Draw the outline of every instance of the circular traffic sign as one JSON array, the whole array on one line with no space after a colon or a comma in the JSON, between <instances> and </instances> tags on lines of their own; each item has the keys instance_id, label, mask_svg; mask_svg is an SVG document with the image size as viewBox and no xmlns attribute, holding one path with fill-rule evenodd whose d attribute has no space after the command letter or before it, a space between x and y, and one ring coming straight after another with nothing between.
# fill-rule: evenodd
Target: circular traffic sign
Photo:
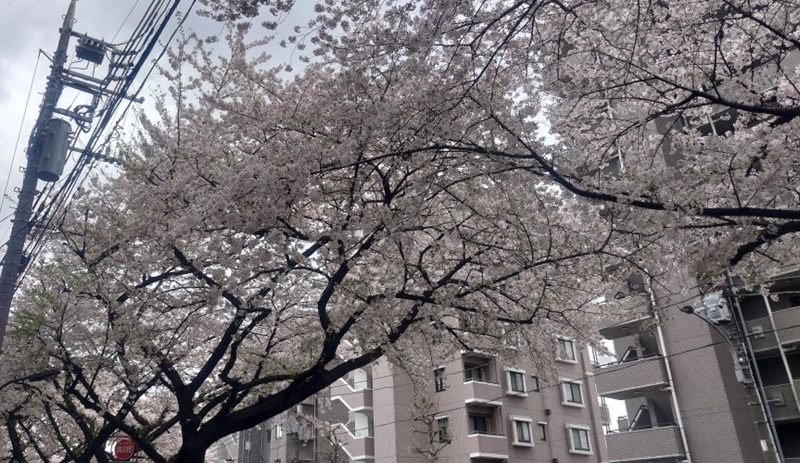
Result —
<instances>
[{"instance_id":1,"label":"circular traffic sign","mask_svg":"<svg viewBox=\"0 0 800 463\"><path fill-rule=\"evenodd\" d=\"M118 437L112 445L111 449L113 458L119 461L127 461L131 459L136 452L136 443L131 437Z\"/></svg>"}]
</instances>

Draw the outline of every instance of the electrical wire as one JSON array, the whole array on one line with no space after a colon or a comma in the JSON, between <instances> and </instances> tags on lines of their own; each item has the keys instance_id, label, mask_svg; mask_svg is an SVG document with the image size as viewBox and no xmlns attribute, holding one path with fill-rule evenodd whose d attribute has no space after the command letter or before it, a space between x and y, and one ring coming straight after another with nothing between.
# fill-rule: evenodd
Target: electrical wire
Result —
<instances>
[{"instance_id":1,"label":"electrical wire","mask_svg":"<svg viewBox=\"0 0 800 463\"><path fill-rule=\"evenodd\" d=\"M714 342L666 355L646 358L630 363L635 365L626 366L622 368L618 368L611 371L601 372L583 376L580 380L586 379L599 376L603 374L613 373L638 365L647 360L654 360L666 358L670 358L723 344L725 342ZM687 414L683 421L694 420L705 417L738 410L744 410L750 408L750 405L714 411L708 413L692 414L692 412L707 410L711 408L717 408L717 404L699 407L680 409ZM459 405L452 408L442 410L440 409L430 414L426 414L405 419L399 419L371 426L372 430L386 426L392 426L402 424L410 424L418 421L425 416L439 416L450 412L461 411L465 406ZM559 388L562 386L562 381L554 384L542 386L536 389L525 390L525 394L530 393L540 392L544 389ZM370 389L372 392L384 389L394 389L398 387L414 385L411 383L406 383L389 386L384 388ZM552 434L548 439L540 442L555 442L557 443L571 441L569 435L564 439L553 439ZM484 400L488 402L498 401L510 397L518 397L505 394L491 399ZM447 374L462 376L467 369L456 372ZM271 448L277 450L288 444L288 442L279 446ZM383 378L393 377L396 375L388 375L378 378L373 378L373 380ZM800 325L795 325L777 330L796 328ZM370 428L356 428L355 431L362 431L367 430ZM355 391L351 394L363 394L363 391ZM460 456L448 452L448 457ZM260 437L263 436L263 432L259 432ZM338 394L341 396L350 394ZM580 381L577 378L573 381ZM491 362L489 364L496 363L498 362Z\"/></svg>"},{"instance_id":2,"label":"electrical wire","mask_svg":"<svg viewBox=\"0 0 800 463\"><path fill-rule=\"evenodd\" d=\"M0 212L4 205L8 191L8 189L10 182L10 178L14 165L20 142L25 119L29 105L38 69L39 62L43 52L39 50L36 61L34 70L26 100L13 152L8 174L5 183L2 199L0 199ZM9 228L6 232L10 232Z\"/></svg>"},{"instance_id":3,"label":"electrical wire","mask_svg":"<svg viewBox=\"0 0 800 463\"><path fill-rule=\"evenodd\" d=\"M136 0L136 1L124 19L122 23L118 29L115 33L110 42L114 42L119 34L122 30L125 24L131 16L133 12L138 5L140 0Z\"/></svg>"},{"instance_id":4,"label":"electrical wire","mask_svg":"<svg viewBox=\"0 0 800 463\"><path fill-rule=\"evenodd\" d=\"M42 211L28 223L42 223L42 232L26 246L25 252L29 259L29 264L37 258L43 247L48 230L52 230L51 226L55 217L59 215L59 222L63 222L75 187L82 185L87 178L86 174L98 163L93 153L97 142L108 125L116 108L124 97L128 96L128 105L114 127L118 127L134 100L142 90L147 79L157 64L157 60L153 62L145 78L134 95L129 96L125 94L155 45L181 0L174 0L169 8L160 8L166 4L164 1L151 2L147 21L141 20L137 29L141 29L145 22L149 24L148 29L140 32L135 32L138 38L144 38L148 40L142 52L136 54L136 62L132 60L128 63L116 63L111 68L129 70L127 76L119 82L112 97L103 109L102 119L90 137L83 154L62 183L57 193L49 201ZM27 264L17 281L18 288L31 266ZM159 58L163 56L175 34L175 31L165 44ZM113 134L113 130L99 147L107 147ZM179 29L188 17L188 10L178 25ZM128 44L128 52L133 43L139 42L135 40ZM158 21L158 28L153 27L154 21ZM189 12L197 1L193 0ZM126 52L123 56L129 56Z\"/></svg>"}]
</instances>

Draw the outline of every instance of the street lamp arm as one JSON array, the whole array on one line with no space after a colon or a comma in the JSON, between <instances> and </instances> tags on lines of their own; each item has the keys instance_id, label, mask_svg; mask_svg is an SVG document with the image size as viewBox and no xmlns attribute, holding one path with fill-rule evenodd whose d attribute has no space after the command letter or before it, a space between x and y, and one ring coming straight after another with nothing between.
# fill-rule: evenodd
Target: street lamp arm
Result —
<instances>
[{"instance_id":1,"label":"street lamp arm","mask_svg":"<svg viewBox=\"0 0 800 463\"><path fill-rule=\"evenodd\" d=\"M702 320L718 332L718 333L722 338L728 345L732 352L736 352L736 349L726 333L721 330L718 326L706 318L696 313L691 306L686 306L681 309L682 312L691 314L697 317Z\"/></svg>"},{"instance_id":2,"label":"street lamp arm","mask_svg":"<svg viewBox=\"0 0 800 463\"><path fill-rule=\"evenodd\" d=\"M12 384L19 383L27 381L32 382L39 382L52 380L56 378L61 373L62 369L50 369L30 374L26 376L9 380L2 384L0 384L0 390Z\"/></svg>"}]
</instances>

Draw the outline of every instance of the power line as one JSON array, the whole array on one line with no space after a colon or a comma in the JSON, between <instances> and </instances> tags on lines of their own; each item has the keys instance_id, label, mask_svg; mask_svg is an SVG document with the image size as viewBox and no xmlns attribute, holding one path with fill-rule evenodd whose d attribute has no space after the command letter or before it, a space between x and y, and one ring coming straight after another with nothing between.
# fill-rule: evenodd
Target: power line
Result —
<instances>
[{"instance_id":1,"label":"power line","mask_svg":"<svg viewBox=\"0 0 800 463\"><path fill-rule=\"evenodd\" d=\"M38 69L39 62L42 54L41 50L38 52L33 74L29 88L17 136L8 173L5 184L2 199L0 199L0 212L4 205L9 186L11 173L13 170L15 160L21 138L24 123L31 97Z\"/></svg>"},{"instance_id":2,"label":"power line","mask_svg":"<svg viewBox=\"0 0 800 463\"><path fill-rule=\"evenodd\" d=\"M127 96L126 92L139 72L181 0L173 0L169 8L164 0L152 1L145 16L140 22L134 34L134 39L126 43L126 48L118 54L124 59L135 55L136 61L115 62L111 67L115 70L129 70L124 79L106 78L119 81L108 102L101 110L102 119L93 132L75 166L42 211L38 213L31 222L40 223L41 232L34 241L27 246L28 264L23 270L21 277L17 280L17 286L21 283L42 249L54 219L58 218L59 223L63 222L76 186L81 186L86 179L86 171L94 167L98 161L93 154L97 142L101 137L121 100L127 97L128 103L111 132L107 135L100 148L106 147L110 144L111 138L125 117L132 103L138 96L157 63L167 50L175 32L164 45L158 59L153 62L142 82L134 95ZM181 20L176 30L182 26L188 16L188 12ZM193 0L189 8L190 12L197 0ZM136 46L143 46L142 50L134 52Z\"/></svg>"}]
</instances>

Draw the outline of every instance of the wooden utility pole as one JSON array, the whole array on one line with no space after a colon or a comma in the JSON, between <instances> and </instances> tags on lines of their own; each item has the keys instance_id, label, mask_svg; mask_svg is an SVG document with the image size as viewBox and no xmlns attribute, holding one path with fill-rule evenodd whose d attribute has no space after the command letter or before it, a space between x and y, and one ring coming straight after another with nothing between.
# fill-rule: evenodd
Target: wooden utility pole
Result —
<instances>
[{"instance_id":1,"label":"wooden utility pole","mask_svg":"<svg viewBox=\"0 0 800 463\"><path fill-rule=\"evenodd\" d=\"M57 50L54 54L45 92L39 115L30 137L27 152L27 162L22 185L19 194L19 200L12 224L11 234L7 246L0 273L0 352L1 354L11 305L20 274L23 269L23 251L27 236L31 228L30 222L38 179L37 172L48 124L53 115L63 88L62 79L62 71L67 59L67 52L72 30L76 0L71 0L60 34Z\"/></svg>"}]
</instances>

